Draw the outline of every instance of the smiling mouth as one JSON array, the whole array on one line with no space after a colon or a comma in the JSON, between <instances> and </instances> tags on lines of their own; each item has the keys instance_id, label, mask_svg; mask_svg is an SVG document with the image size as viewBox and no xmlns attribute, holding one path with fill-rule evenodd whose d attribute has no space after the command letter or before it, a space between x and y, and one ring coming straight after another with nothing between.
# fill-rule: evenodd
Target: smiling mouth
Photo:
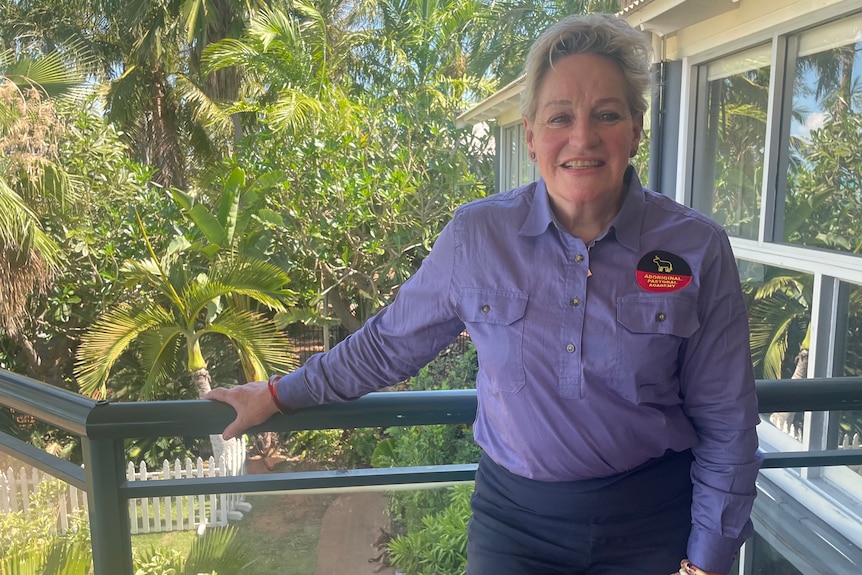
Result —
<instances>
[{"instance_id":1,"label":"smiling mouth","mask_svg":"<svg viewBox=\"0 0 862 575\"><path fill-rule=\"evenodd\" d=\"M563 163L562 167L571 169L588 168L599 167L604 163L597 160L585 160L583 161L571 161Z\"/></svg>"}]
</instances>

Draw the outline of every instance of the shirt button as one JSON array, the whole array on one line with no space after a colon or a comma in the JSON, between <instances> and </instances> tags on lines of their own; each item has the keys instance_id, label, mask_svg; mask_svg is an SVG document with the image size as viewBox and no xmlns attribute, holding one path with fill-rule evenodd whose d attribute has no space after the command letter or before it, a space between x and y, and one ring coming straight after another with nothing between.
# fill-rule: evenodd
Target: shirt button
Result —
<instances>
[{"instance_id":1,"label":"shirt button","mask_svg":"<svg viewBox=\"0 0 862 575\"><path fill-rule=\"evenodd\" d=\"M571 305L574 306L579 306L581 302L580 298L578 297L573 297L570 301Z\"/></svg>"},{"instance_id":2,"label":"shirt button","mask_svg":"<svg viewBox=\"0 0 862 575\"><path fill-rule=\"evenodd\" d=\"M483 304L480 309L484 313L488 313L490 310L491 309L489 305L487 304Z\"/></svg>"},{"instance_id":3,"label":"shirt button","mask_svg":"<svg viewBox=\"0 0 862 575\"><path fill-rule=\"evenodd\" d=\"M656 321L661 322L665 321L667 316L664 312L658 312L655 317Z\"/></svg>"},{"instance_id":4,"label":"shirt button","mask_svg":"<svg viewBox=\"0 0 862 575\"><path fill-rule=\"evenodd\" d=\"M576 348L574 344L571 343L566 346L566 351L570 353L572 353L574 352Z\"/></svg>"},{"instance_id":5,"label":"shirt button","mask_svg":"<svg viewBox=\"0 0 862 575\"><path fill-rule=\"evenodd\" d=\"M583 262L585 258L584 257L582 254L578 254L575 258L575 260L578 264L579 263Z\"/></svg>"}]
</instances>

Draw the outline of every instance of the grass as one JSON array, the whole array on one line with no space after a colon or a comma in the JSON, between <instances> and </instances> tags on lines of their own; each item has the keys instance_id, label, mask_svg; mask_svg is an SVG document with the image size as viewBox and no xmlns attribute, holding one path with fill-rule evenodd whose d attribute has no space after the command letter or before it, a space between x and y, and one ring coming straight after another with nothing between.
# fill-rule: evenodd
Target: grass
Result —
<instances>
[{"instance_id":1,"label":"grass","mask_svg":"<svg viewBox=\"0 0 862 575\"><path fill-rule=\"evenodd\" d=\"M252 557L257 558L250 570L256 575L309 575L314 573L317 559L317 546L322 516L334 496L328 495L291 495L262 494L248 496L247 500L252 504L252 510L242 521L230 523L237 529L237 537ZM177 531L164 533L132 535L133 550L142 550L150 547L176 549L186 556L196 536L195 531Z\"/></svg>"}]
</instances>

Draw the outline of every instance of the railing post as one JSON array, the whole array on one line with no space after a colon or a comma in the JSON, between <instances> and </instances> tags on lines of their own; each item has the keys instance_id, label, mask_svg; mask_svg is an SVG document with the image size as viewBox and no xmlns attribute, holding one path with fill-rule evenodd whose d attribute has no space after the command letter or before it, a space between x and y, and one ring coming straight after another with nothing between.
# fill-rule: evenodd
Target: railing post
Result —
<instances>
[{"instance_id":1,"label":"railing post","mask_svg":"<svg viewBox=\"0 0 862 575\"><path fill-rule=\"evenodd\" d=\"M92 440L84 437L82 442L86 481L88 492L88 502L94 570L95 575L133 575L133 571L130 526L127 500L120 495L120 488L125 481L125 461L123 440L117 439Z\"/></svg>"}]
</instances>

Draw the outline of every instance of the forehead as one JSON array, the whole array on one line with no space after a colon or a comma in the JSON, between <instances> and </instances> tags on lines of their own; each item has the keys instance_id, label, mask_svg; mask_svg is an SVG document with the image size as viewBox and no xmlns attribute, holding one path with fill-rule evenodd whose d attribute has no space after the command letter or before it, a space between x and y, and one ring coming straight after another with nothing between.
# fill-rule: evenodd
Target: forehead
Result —
<instances>
[{"instance_id":1,"label":"forehead","mask_svg":"<svg viewBox=\"0 0 862 575\"><path fill-rule=\"evenodd\" d=\"M626 83L618 63L609 58L594 53L582 53L565 56L553 63L542 79L538 93L540 105L553 101L562 101L587 98L616 99L625 101L627 97Z\"/></svg>"}]
</instances>

